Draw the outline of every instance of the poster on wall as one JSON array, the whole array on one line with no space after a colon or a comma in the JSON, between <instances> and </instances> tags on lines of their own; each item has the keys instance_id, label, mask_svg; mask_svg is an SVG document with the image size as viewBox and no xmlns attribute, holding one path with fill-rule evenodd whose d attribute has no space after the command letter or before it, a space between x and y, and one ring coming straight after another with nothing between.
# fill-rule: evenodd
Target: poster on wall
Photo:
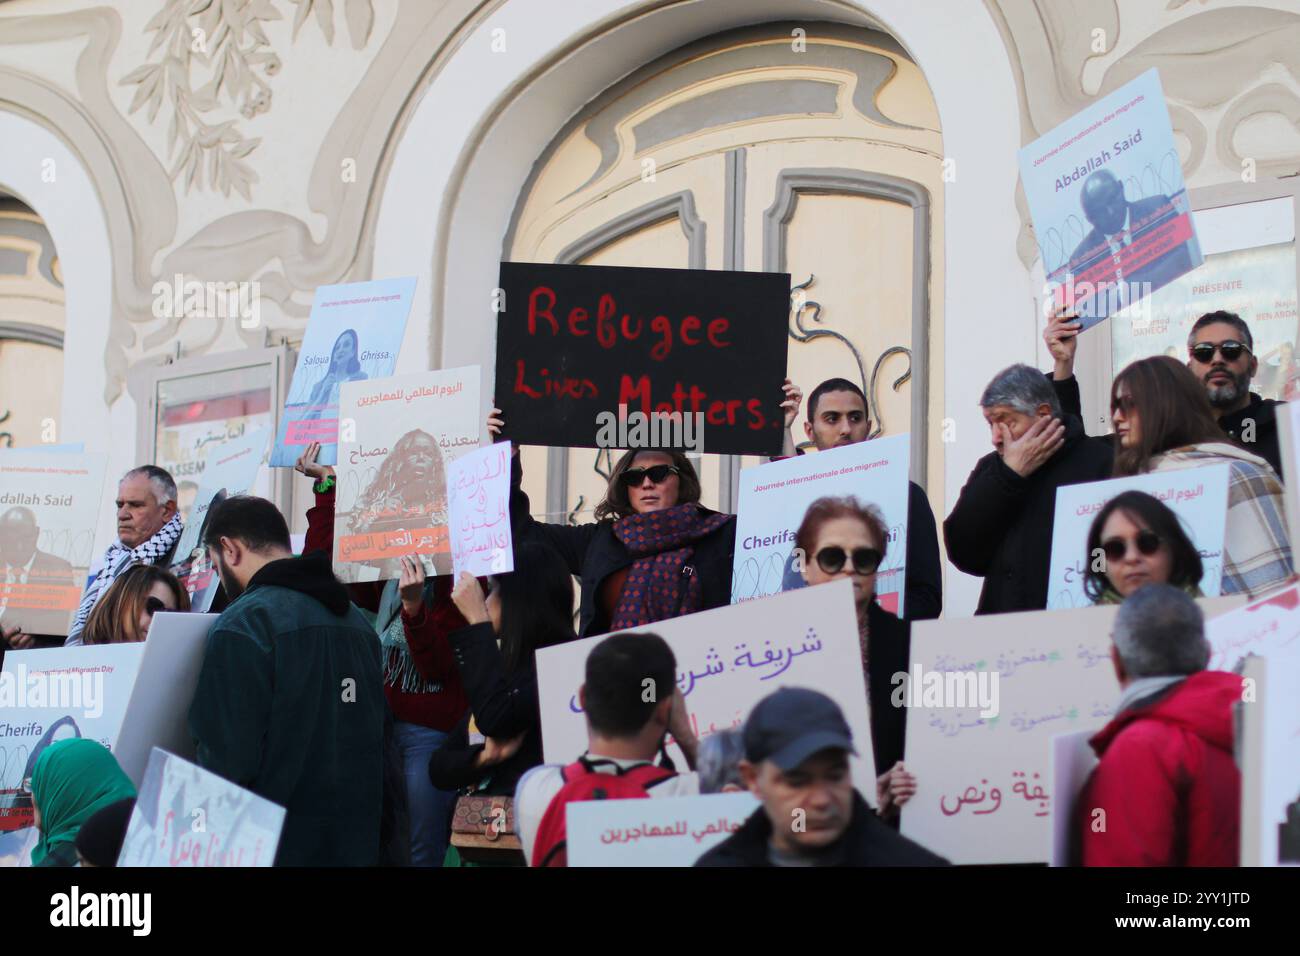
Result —
<instances>
[{"instance_id":1,"label":"poster on wall","mask_svg":"<svg viewBox=\"0 0 1300 956\"><path fill-rule=\"evenodd\" d=\"M697 453L778 455L783 441L782 383L786 375L790 294L790 275L778 273L503 262L500 268L501 309L498 318L495 398L506 424L504 435L518 444L566 447L676 447Z\"/></svg>"},{"instance_id":2,"label":"poster on wall","mask_svg":"<svg viewBox=\"0 0 1300 956\"><path fill-rule=\"evenodd\" d=\"M187 523L196 498L207 458L207 449L213 445L241 439L248 432L274 428L275 383L275 364L267 362L258 365L160 380L156 387L157 417L154 430L155 452L154 463L168 471L177 483L178 508L182 521ZM263 497L271 497L271 477L269 471L261 475L251 492Z\"/></svg>"},{"instance_id":3,"label":"poster on wall","mask_svg":"<svg viewBox=\"0 0 1300 956\"><path fill-rule=\"evenodd\" d=\"M400 578L400 558L406 555L419 555L427 574L450 574L454 568L448 530L447 468L452 461L478 448L482 429L479 390L479 365L348 383L341 390L340 413L355 434L343 434L339 447L335 508L334 571L346 583Z\"/></svg>"},{"instance_id":4,"label":"poster on wall","mask_svg":"<svg viewBox=\"0 0 1300 956\"><path fill-rule=\"evenodd\" d=\"M800 568L816 556L795 553L795 535L809 506L818 498L853 496L862 504L880 509L888 535L885 557L876 576L876 596L881 607L903 618L903 608L909 488L908 483L910 435L901 434L746 468L741 471L732 590L732 603L768 596L805 585Z\"/></svg>"},{"instance_id":5,"label":"poster on wall","mask_svg":"<svg viewBox=\"0 0 1300 956\"><path fill-rule=\"evenodd\" d=\"M189 594L192 612L207 612L221 583L215 569L208 559L202 542L212 507L229 497L251 492L265 460L270 431L266 428L258 428L240 437L208 446L205 455L205 466L191 512L191 520L185 524L174 553L176 559L171 569Z\"/></svg>"},{"instance_id":6,"label":"poster on wall","mask_svg":"<svg viewBox=\"0 0 1300 956\"><path fill-rule=\"evenodd\" d=\"M322 464L337 465L340 389L346 383L370 381L391 375L397 360L416 285L415 277L409 277L318 287L279 428L271 466L292 467L307 445L317 441L322 445L318 461Z\"/></svg>"},{"instance_id":7,"label":"poster on wall","mask_svg":"<svg viewBox=\"0 0 1300 956\"><path fill-rule=\"evenodd\" d=\"M99 516L107 461L102 456L30 450L0 450L0 628L19 626L28 635L66 636L95 556L94 535Z\"/></svg>"},{"instance_id":8,"label":"poster on wall","mask_svg":"<svg viewBox=\"0 0 1300 956\"><path fill-rule=\"evenodd\" d=\"M1074 308L1086 329L1198 267L1203 258L1191 214L1191 209L1158 70L1151 69L1084 109L1018 151L1021 177L1034 225L1049 288L1055 305Z\"/></svg>"},{"instance_id":9,"label":"poster on wall","mask_svg":"<svg viewBox=\"0 0 1300 956\"><path fill-rule=\"evenodd\" d=\"M1066 486L1057 489L1049 576L1048 609L1090 606L1093 602L1084 589L1085 575L1091 561L1104 560L1104 555L1088 555L1087 544L1089 531L1097 513L1113 498L1125 491L1140 491L1157 498L1179 517L1181 526L1202 558L1203 573L1199 587L1204 596L1218 596L1221 587L1230 465L1220 464L1191 469L1161 472Z\"/></svg>"}]
</instances>

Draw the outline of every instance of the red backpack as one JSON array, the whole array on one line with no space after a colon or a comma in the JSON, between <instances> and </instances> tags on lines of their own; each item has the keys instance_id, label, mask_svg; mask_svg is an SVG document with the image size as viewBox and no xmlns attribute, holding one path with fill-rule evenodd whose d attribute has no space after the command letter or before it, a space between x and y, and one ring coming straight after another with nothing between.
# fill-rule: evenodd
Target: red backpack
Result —
<instances>
[{"instance_id":1,"label":"red backpack","mask_svg":"<svg viewBox=\"0 0 1300 956\"><path fill-rule=\"evenodd\" d=\"M615 773L605 773L595 769L595 765L584 757L562 769L563 786L551 801L540 822L535 840L531 865L535 867L566 867L567 863L566 807L569 802L611 799L640 799L649 797L648 788L675 776L675 771L650 764L640 764L626 770L615 767Z\"/></svg>"}]
</instances>

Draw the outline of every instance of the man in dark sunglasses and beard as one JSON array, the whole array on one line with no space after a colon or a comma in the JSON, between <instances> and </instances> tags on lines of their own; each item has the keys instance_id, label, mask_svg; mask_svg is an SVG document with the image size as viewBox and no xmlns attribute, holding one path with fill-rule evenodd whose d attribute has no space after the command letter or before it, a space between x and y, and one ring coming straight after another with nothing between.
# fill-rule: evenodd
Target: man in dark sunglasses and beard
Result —
<instances>
[{"instance_id":1,"label":"man in dark sunglasses and beard","mask_svg":"<svg viewBox=\"0 0 1300 956\"><path fill-rule=\"evenodd\" d=\"M1249 326L1235 312L1217 311L1202 315L1193 326L1188 339L1188 367L1204 385L1209 400L1225 433L1270 464L1279 477L1283 478L1275 409L1283 402L1264 398L1249 389L1259 364ZM1048 325L1043 337L1055 361L1053 384L1064 411L1081 415L1081 397L1073 368L1078 335L1081 325L1074 316L1064 314L1056 316Z\"/></svg>"}]
</instances>

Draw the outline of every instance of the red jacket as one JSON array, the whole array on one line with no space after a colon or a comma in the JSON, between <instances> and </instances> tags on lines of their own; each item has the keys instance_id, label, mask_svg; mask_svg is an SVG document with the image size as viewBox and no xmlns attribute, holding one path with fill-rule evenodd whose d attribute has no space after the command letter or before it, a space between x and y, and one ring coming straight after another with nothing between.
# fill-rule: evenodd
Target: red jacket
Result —
<instances>
[{"instance_id":1,"label":"red jacket","mask_svg":"<svg viewBox=\"0 0 1300 956\"><path fill-rule=\"evenodd\" d=\"M415 618L402 611L405 634L415 668L427 681L440 683L442 689L435 693L409 693L394 685L385 673L384 691L395 719L448 732L456 727L469 706L448 636L468 625L450 598L453 582L451 576L440 576L435 580L432 607L424 604ZM334 492L315 495L316 505L307 512L308 528L305 538L303 554L324 550L332 555L334 531ZM377 612L385 581L347 584L350 598L357 606L373 612Z\"/></svg>"},{"instance_id":2,"label":"red jacket","mask_svg":"<svg viewBox=\"0 0 1300 956\"><path fill-rule=\"evenodd\" d=\"M1233 704L1242 698L1242 677L1227 672L1203 671L1192 675L1148 705L1124 710L1089 741L1100 760L1084 788L1078 806L1083 865L1091 866L1235 866L1239 864L1240 775L1233 757Z\"/></svg>"}]
</instances>

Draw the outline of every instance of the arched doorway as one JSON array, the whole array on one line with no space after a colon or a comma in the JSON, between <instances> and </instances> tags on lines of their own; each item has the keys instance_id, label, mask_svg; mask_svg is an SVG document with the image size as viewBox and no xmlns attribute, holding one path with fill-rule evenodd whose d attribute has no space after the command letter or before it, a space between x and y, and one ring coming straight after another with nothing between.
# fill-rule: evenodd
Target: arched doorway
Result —
<instances>
[{"instance_id":1,"label":"arched doorway","mask_svg":"<svg viewBox=\"0 0 1300 956\"><path fill-rule=\"evenodd\" d=\"M0 193L0 447L26 447L57 439L63 388L63 346L66 318L62 271L51 235L39 216L17 198Z\"/></svg>"},{"instance_id":2,"label":"arched doorway","mask_svg":"<svg viewBox=\"0 0 1300 956\"><path fill-rule=\"evenodd\" d=\"M833 375L857 381L869 395L876 431L937 436L933 448L919 441L913 450L913 474L923 485L929 473L937 511L943 507L937 429L927 429L929 408L941 406L941 377L930 372L932 359L941 355L943 149L936 106L920 69L887 34L833 23L768 23L719 34L678 49L637 70L590 102L556 135L538 159L517 203L502 251L503 259L692 268L788 271L801 290L790 314L790 375L806 389ZM602 495L611 461L593 451L525 448L525 483L533 501L544 501L547 520L587 517ZM738 469L758 461L706 455L700 464L707 505L732 511Z\"/></svg>"}]
</instances>

